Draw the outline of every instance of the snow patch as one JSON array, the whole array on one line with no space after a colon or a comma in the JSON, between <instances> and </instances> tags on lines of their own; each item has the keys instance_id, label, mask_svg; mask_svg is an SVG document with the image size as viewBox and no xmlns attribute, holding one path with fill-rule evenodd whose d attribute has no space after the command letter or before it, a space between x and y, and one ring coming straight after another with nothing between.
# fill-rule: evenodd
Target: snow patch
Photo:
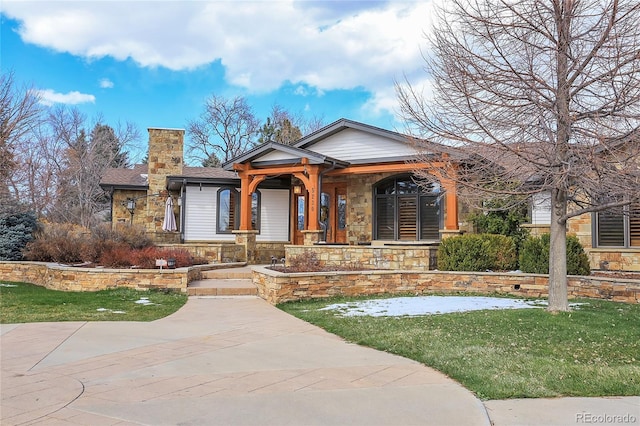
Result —
<instances>
[{"instance_id":1,"label":"snow patch","mask_svg":"<svg viewBox=\"0 0 640 426\"><path fill-rule=\"evenodd\" d=\"M415 316L484 310L507 309L519 309L540 308L546 306L547 302L543 300L527 300L489 297L457 296L418 296L414 297L403 297L384 299L378 299L332 304L319 310L335 310L340 316L372 316L376 317L387 316ZM575 306L580 304L571 304Z\"/></svg>"}]
</instances>

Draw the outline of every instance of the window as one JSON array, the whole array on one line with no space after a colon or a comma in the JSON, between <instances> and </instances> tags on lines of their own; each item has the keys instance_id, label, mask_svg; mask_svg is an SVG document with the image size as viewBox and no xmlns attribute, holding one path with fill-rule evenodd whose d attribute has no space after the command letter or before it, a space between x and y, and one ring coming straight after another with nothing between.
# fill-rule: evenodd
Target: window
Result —
<instances>
[{"instance_id":1,"label":"window","mask_svg":"<svg viewBox=\"0 0 640 426\"><path fill-rule=\"evenodd\" d=\"M596 240L593 244L597 247L640 247L640 204L634 204L620 208L616 211L608 211L596 213L596 233Z\"/></svg>"},{"instance_id":2,"label":"window","mask_svg":"<svg viewBox=\"0 0 640 426\"><path fill-rule=\"evenodd\" d=\"M239 194L237 190L233 188L222 188L218 191L217 228L217 233L231 233L231 231L239 229L240 215L240 205ZM261 204L259 191L252 193L251 208L251 230L260 230L260 208Z\"/></svg>"},{"instance_id":3,"label":"window","mask_svg":"<svg viewBox=\"0 0 640 426\"><path fill-rule=\"evenodd\" d=\"M239 228L239 207L238 192L232 188L221 188L217 194L217 233L228 233Z\"/></svg>"},{"instance_id":4,"label":"window","mask_svg":"<svg viewBox=\"0 0 640 426\"><path fill-rule=\"evenodd\" d=\"M261 195L259 191L257 191L252 194L251 209L252 214L251 215L251 229L260 231L260 223Z\"/></svg>"},{"instance_id":5,"label":"window","mask_svg":"<svg viewBox=\"0 0 640 426\"><path fill-rule=\"evenodd\" d=\"M410 241L421 240L438 240L441 226L442 210L440 199L440 187L439 183L433 183L430 188L422 188L408 175L384 179L374 187L374 239Z\"/></svg>"}]
</instances>

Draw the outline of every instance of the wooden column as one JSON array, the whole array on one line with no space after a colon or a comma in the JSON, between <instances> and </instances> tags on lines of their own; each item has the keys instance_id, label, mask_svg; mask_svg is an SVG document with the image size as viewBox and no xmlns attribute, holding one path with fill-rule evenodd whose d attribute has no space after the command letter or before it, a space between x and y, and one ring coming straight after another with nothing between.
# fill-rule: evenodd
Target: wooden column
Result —
<instances>
[{"instance_id":1,"label":"wooden column","mask_svg":"<svg viewBox=\"0 0 640 426\"><path fill-rule=\"evenodd\" d=\"M456 191L456 185L454 181L447 179L442 179L441 183L445 191L445 209L446 215L444 227L445 230L449 230L456 231L459 229L458 224L458 199Z\"/></svg>"},{"instance_id":2,"label":"wooden column","mask_svg":"<svg viewBox=\"0 0 640 426\"><path fill-rule=\"evenodd\" d=\"M251 182L251 177L247 171L243 171L239 173L241 179L240 202L240 225L239 229L245 231L250 230L251 222L251 193L249 189Z\"/></svg>"}]
</instances>

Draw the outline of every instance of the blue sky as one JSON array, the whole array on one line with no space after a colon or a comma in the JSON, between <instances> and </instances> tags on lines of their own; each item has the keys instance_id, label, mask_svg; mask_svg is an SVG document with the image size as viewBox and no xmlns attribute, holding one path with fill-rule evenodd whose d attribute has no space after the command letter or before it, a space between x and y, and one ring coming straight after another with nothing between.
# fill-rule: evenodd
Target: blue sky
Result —
<instances>
[{"instance_id":1,"label":"blue sky","mask_svg":"<svg viewBox=\"0 0 640 426\"><path fill-rule=\"evenodd\" d=\"M13 71L17 82L36 88L47 105L65 104L80 109L91 120L101 115L108 125L133 121L145 136L148 127L185 128L188 121L199 117L206 99L213 94L226 97L245 96L261 121L266 119L273 105L279 105L295 114L321 118L327 124L343 117L393 130L401 130L404 125L398 120L394 81L408 78L415 87L429 87L422 56L426 48L424 34L429 28L431 5L429 1L378 2L364 1L112 1L31 1L3 0L0 5L1 27L0 57L2 72Z\"/></svg>"}]
</instances>

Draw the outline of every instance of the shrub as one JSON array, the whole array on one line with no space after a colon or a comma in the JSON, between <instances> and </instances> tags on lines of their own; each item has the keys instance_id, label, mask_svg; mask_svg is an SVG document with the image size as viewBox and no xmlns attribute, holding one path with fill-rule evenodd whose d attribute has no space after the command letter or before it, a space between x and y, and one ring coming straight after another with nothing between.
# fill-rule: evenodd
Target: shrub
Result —
<instances>
[{"instance_id":1,"label":"shrub","mask_svg":"<svg viewBox=\"0 0 640 426\"><path fill-rule=\"evenodd\" d=\"M514 207L507 210L498 210L486 212L476 212L469 215L468 219L474 226L476 233L483 234L483 233L505 235L513 238L516 245L516 254L525 239L529 236L529 231L521 226L527 219L526 207ZM494 201L493 203L488 203L488 207L499 207L500 203Z\"/></svg>"},{"instance_id":2,"label":"shrub","mask_svg":"<svg viewBox=\"0 0 640 426\"><path fill-rule=\"evenodd\" d=\"M549 274L550 235L547 232L540 237L529 237L523 243L519 257L520 269L524 272L545 274ZM567 274L572 275L590 275L590 270L589 259L577 237L573 235L567 235Z\"/></svg>"},{"instance_id":3,"label":"shrub","mask_svg":"<svg viewBox=\"0 0 640 426\"><path fill-rule=\"evenodd\" d=\"M103 266L109 268L128 268L135 264L132 254L132 250L126 243L111 241L106 241L102 249L99 259L99 263Z\"/></svg>"},{"instance_id":4,"label":"shrub","mask_svg":"<svg viewBox=\"0 0 640 426\"><path fill-rule=\"evenodd\" d=\"M446 238L441 243L438 252L438 266L440 270L463 271L510 270L515 268L517 259L515 241L510 237L493 234L472 234Z\"/></svg>"},{"instance_id":5,"label":"shrub","mask_svg":"<svg viewBox=\"0 0 640 426\"><path fill-rule=\"evenodd\" d=\"M98 261L101 257L103 250L108 249L112 246L112 242L122 243L133 249L140 249L152 246L153 243L146 233L144 228L136 226L125 226L112 229L109 224L101 224L91 229L91 244L93 248L94 259Z\"/></svg>"},{"instance_id":6,"label":"shrub","mask_svg":"<svg viewBox=\"0 0 640 426\"><path fill-rule=\"evenodd\" d=\"M49 223L44 223L42 227L35 235L34 240L28 243L25 249L24 254L26 259L36 261L56 262L65 263L73 263L84 262L93 260L94 250L88 240L88 230L80 226L71 224Z\"/></svg>"},{"instance_id":7,"label":"shrub","mask_svg":"<svg viewBox=\"0 0 640 426\"><path fill-rule=\"evenodd\" d=\"M37 222L35 214L29 212L27 213L10 213L0 214L0 260L21 260L23 257L23 250L26 246L33 238L33 234L37 228Z\"/></svg>"}]
</instances>

